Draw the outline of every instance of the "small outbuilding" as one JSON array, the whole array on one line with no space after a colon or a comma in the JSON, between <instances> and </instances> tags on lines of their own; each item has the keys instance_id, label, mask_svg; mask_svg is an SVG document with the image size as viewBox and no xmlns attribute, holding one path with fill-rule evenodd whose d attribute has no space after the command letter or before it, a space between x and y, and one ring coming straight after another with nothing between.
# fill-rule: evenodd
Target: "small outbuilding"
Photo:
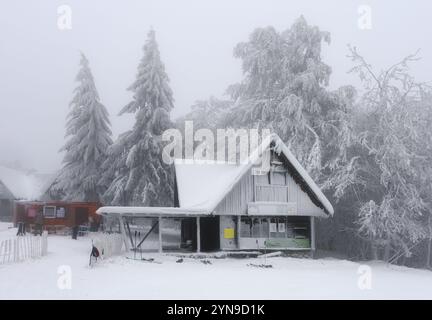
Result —
<instances>
[{"instance_id":1,"label":"small outbuilding","mask_svg":"<svg viewBox=\"0 0 432 320\"><path fill-rule=\"evenodd\" d=\"M8 222L12 221L13 212L14 204L15 197L5 184L0 180L0 221L3 221Z\"/></svg>"},{"instance_id":2,"label":"small outbuilding","mask_svg":"<svg viewBox=\"0 0 432 320\"><path fill-rule=\"evenodd\" d=\"M101 206L100 203L94 202L78 202L56 201L16 201L15 204L14 217L13 221L15 224L24 223L28 229L34 228L37 223L41 223L43 229L49 232L60 232L71 228L76 226L84 228L86 230L95 231L99 228L101 221L101 216L96 214L96 210Z\"/></svg>"}]
</instances>

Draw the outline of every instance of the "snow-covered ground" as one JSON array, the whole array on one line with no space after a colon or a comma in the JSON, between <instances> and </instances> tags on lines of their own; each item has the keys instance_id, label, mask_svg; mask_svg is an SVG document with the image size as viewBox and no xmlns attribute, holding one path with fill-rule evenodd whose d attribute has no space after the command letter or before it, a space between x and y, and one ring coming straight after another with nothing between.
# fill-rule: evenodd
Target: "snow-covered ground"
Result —
<instances>
[{"instance_id":1,"label":"snow-covered ground","mask_svg":"<svg viewBox=\"0 0 432 320\"><path fill-rule=\"evenodd\" d=\"M176 256L154 253L146 253L142 256L162 263L135 261L122 256L102 261L92 268L88 266L89 255L91 243L89 238L81 238L77 241L61 236L49 236L48 255L40 259L9 265L0 265L0 299L185 299L329 299L333 298L348 299L432 299L432 272L428 271L387 265L379 262L367 263L356 263L344 260L330 259L321 259L315 260L277 257L267 258L266 263L273 266L267 269L247 266L252 263L256 265L265 263L264 258L246 259L209 259L212 264L204 264L200 259L184 258L182 263L176 263ZM359 266L366 264L371 268L371 289L363 289L368 280L358 287L359 278L366 275L359 273ZM15 233L15 229L7 229L4 224L0 226L0 234L4 238ZM68 275L58 273L70 269L71 289L62 282Z\"/></svg>"}]
</instances>

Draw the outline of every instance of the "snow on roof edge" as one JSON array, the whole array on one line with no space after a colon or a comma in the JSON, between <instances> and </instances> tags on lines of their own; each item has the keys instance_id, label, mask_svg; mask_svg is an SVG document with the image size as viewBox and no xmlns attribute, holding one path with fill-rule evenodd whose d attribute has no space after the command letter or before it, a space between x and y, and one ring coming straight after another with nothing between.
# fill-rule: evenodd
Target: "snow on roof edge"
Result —
<instances>
[{"instance_id":1,"label":"snow on roof edge","mask_svg":"<svg viewBox=\"0 0 432 320\"><path fill-rule=\"evenodd\" d=\"M280 149L302 177L312 190L322 204L328 212L332 217L334 213L334 209L330 202L307 172L301 165L289 149L283 142L278 135L274 134L273 140L276 145L276 149Z\"/></svg>"},{"instance_id":2,"label":"snow on roof edge","mask_svg":"<svg viewBox=\"0 0 432 320\"><path fill-rule=\"evenodd\" d=\"M301 165L277 134L273 133L266 137L254 152L249 156L247 164L232 181L227 190L216 198L208 208L212 213L225 197L235 186L237 183L243 176L253 165L262 154L264 150L269 149L271 142L275 142L277 146L284 154L308 185L321 203L329 215L333 216L334 212L333 207L329 201L307 172Z\"/></svg>"},{"instance_id":3,"label":"snow on roof edge","mask_svg":"<svg viewBox=\"0 0 432 320\"><path fill-rule=\"evenodd\" d=\"M145 215L158 215L162 214L169 215L210 215L210 211L189 209L176 207L139 207L117 206L104 206L97 209L96 213L100 215L105 214L115 214L136 216Z\"/></svg>"}]
</instances>

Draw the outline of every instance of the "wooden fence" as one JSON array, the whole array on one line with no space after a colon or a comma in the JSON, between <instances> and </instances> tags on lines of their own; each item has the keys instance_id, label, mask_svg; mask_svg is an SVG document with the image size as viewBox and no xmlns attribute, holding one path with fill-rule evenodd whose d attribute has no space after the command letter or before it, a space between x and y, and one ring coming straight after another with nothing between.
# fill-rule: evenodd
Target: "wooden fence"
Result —
<instances>
[{"instance_id":1,"label":"wooden fence","mask_svg":"<svg viewBox=\"0 0 432 320\"><path fill-rule=\"evenodd\" d=\"M48 243L47 238L48 233L45 230L41 236L28 235L24 236L17 236L13 238L0 241L0 264L13 263L27 260L33 258L38 258L43 256L47 254L47 247Z\"/></svg>"},{"instance_id":2,"label":"wooden fence","mask_svg":"<svg viewBox=\"0 0 432 320\"><path fill-rule=\"evenodd\" d=\"M92 240L93 244L98 250L102 258L107 258L113 256L122 254L123 244L123 239L121 235L116 233L111 234L105 233L98 233L92 235Z\"/></svg>"}]
</instances>

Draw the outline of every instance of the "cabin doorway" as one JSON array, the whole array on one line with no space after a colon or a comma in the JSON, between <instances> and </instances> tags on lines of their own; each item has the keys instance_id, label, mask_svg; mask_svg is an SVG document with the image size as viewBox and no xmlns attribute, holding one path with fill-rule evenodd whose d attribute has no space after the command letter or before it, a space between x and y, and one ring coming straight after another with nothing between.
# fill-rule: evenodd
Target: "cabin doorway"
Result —
<instances>
[{"instance_id":1,"label":"cabin doorway","mask_svg":"<svg viewBox=\"0 0 432 320\"><path fill-rule=\"evenodd\" d=\"M181 248L186 250L195 251L197 247L197 243L196 241L197 235L197 231L196 218L183 218L181 221Z\"/></svg>"},{"instance_id":2,"label":"cabin doorway","mask_svg":"<svg viewBox=\"0 0 432 320\"><path fill-rule=\"evenodd\" d=\"M89 213L88 208L82 207L77 207L75 210L75 224L78 225L84 225L88 223L89 217Z\"/></svg>"},{"instance_id":3,"label":"cabin doorway","mask_svg":"<svg viewBox=\"0 0 432 320\"><path fill-rule=\"evenodd\" d=\"M219 215L215 217L201 217L200 219L201 251L214 251L220 249L219 219Z\"/></svg>"},{"instance_id":4,"label":"cabin doorway","mask_svg":"<svg viewBox=\"0 0 432 320\"><path fill-rule=\"evenodd\" d=\"M219 216L215 217L200 217L200 249L205 252L214 251L220 249L219 237ZM181 248L184 249L193 251L197 251L197 217L191 218L183 218L181 221Z\"/></svg>"}]
</instances>

